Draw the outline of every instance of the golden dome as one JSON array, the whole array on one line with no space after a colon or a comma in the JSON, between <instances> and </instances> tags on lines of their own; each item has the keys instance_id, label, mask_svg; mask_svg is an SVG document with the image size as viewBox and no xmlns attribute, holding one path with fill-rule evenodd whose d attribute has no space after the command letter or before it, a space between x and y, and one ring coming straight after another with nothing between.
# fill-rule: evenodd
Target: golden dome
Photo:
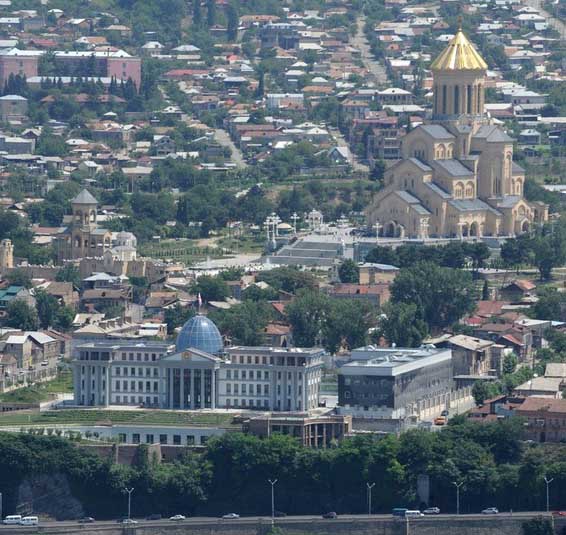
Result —
<instances>
[{"instance_id":1,"label":"golden dome","mask_svg":"<svg viewBox=\"0 0 566 535\"><path fill-rule=\"evenodd\" d=\"M434 61L431 65L431 70L435 71L454 70L486 70L488 67L485 61L477 51L474 46L467 38L462 31L460 26L456 34L447 47Z\"/></svg>"}]
</instances>

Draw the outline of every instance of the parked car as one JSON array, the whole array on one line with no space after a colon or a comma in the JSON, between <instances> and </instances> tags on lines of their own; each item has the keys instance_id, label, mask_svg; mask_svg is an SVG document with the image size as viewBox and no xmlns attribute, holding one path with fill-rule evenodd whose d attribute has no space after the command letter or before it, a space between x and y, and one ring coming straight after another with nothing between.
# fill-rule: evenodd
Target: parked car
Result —
<instances>
[{"instance_id":1,"label":"parked car","mask_svg":"<svg viewBox=\"0 0 566 535\"><path fill-rule=\"evenodd\" d=\"M324 514L323 513L322 518L327 519L336 519L338 515L337 514L336 512L328 512Z\"/></svg>"},{"instance_id":2,"label":"parked car","mask_svg":"<svg viewBox=\"0 0 566 535\"><path fill-rule=\"evenodd\" d=\"M9 515L4 518L3 523L4 524L8 525L15 524L20 524L22 517L21 515Z\"/></svg>"},{"instance_id":3,"label":"parked car","mask_svg":"<svg viewBox=\"0 0 566 535\"><path fill-rule=\"evenodd\" d=\"M552 514L555 516L566 516L566 511L554 511Z\"/></svg>"},{"instance_id":4,"label":"parked car","mask_svg":"<svg viewBox=\"0 0 566 535\"><path fill-rule=\"evenodd\" d=\"M495 507L490 507L481 511L483 515L484 514L498 514L499 510Z\"/></svg>"},{"instance_id":5,"label":"parked car","mask_svg":"<svg viewBox=\"0 0 566 535\"><path fill-rule=\"evenodd\" d=\"M277 511L275 511L274 514L274 516L279 518L284 517L288 516L287 515L285 512Z\"/></svg>"},{"instance_id":6,"label":"parked car","mask_svg":"<svg viewBox=\"0 0 566 535\"><path fill-rule=\"evenodd\" d=\"M406 518L409 517L421 517L425 515L419 510L406 510L404 515Z\"/></svg>"},{"instance_id":7,"label":"parked car","mask_svg":"<svg viewBox=\"0 0 566 535\"><path fill-rule=\"evenodd\" d=\"M84 517L80 519L79 518L78 523L82 524L93 523L95 522L95 519L92 517Z\"/></svg>"},{"instance_id":8,"label":"parked car","mask_svg":"<svg viewBox=\"0 0 566 535\"><path fill-rule=\"evenodd\" d=\"M422 512L426 515L429 515L440 514L440 509L437 507L430 507L426 509Z\"/></svg>"},{"instance_id":9,"label":"parked car","mask_svg":"<svg viewBox=\"0 0 566 535\"><path fill-rule=\"evenodd\" d=\"M448 417L449 415L449 411L445 409L441 412L441 416Z\"/></svg>"},{"instance_id":10,"label":"parked car","mask_svg":"<svg viewBox=\"0 0 566 535\"><path fill-rule=\"evenodd\" d=\"M27 516L23 518L22 518L20 522L20 525L25 526L36 526L39 524L39 520L37 516Z\"/></svg>"},{"instance_id":11,"label":"parked car","mask_svg":"<svg viewBox=\"0 0 566 535\"><path fill-rule=\"evenodd\" d=\"M120 520L117 522L124 524L135 524L139 523L135 520L130 518L125 518Z\"/></svg>"},{"instance_id":12,"label":"parked car","mask_svg":"<svg viewBox=\"0 0 566 535\"><path fill-rule=\"evenodd\" d=\"M168 520L174 521L178 521L185 520L186 518L184 515L178 514L173 516Z\"/></svg>"},{"instance_id":13,"label":"parked car","mask_svg":"<svg viewBox=\"0 0 566 535\"><path fill-rule=\"evenodd\" d=\"M434 424L438 426L441 426L446 424L447 422L447 418L444 416L440 416L434 419Z\"/></svg>"},{"instance_id":14,"label":"parked car","mask_svg":"<svg viewBox=\"0 0 566 535\"><path fill-rule=\"evenodd\" d=\"M162 519L162 515L160 514L152 514L147 517L146 518L147 521L151 521L160 520Z\"/></svg>"},{"instance_id":15,"label":"parked car","mask_svg":"<svg viewBox=\"0 0 566 535\"><path fill-rule=\"evenodd\" d=\"M229 513L222 516L223 519L236 519L240 518L240 515L236 513Z\"/></svg>"}]
</instances>

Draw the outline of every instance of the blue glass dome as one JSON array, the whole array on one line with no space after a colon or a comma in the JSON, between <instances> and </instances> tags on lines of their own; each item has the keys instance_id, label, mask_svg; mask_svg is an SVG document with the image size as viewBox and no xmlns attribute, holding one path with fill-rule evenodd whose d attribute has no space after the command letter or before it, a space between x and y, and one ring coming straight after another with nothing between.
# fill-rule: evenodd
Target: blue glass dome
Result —
<instances>
[{"instance_id":1,"label":"blue glass dome","mask_svg":"<svg viewBox=\"0 0 566 535\"><path fill-rule=\"evenodd\" d=\"M212 354L218 354L222 352L223 348L222 338L218 329L212 321L203 315L196 315L184 324L176 340L176 351L182 351L191 348L203 351Z\"/></svg>"}]
</instances>

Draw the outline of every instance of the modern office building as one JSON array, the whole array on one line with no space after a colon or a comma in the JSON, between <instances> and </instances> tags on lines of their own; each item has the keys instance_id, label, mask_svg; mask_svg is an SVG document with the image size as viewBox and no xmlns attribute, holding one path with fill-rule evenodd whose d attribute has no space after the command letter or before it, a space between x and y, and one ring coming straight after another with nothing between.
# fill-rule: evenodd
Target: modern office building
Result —
<instances>
[{"instance_id":1,"label":"modern office building","mask_svg":"<svg viewBox=\"0 0 566 535\"><path fill-rule=\"evenodd\" d=\"M338 369L338 377L339 413L350 415L356 418L402 420L409 418L421 419L434 417L450 406L453 383L452 354L450 349L438 349L430 347L416 349L386 348L369 346L352 351L351 360Z\"/></svg>"},{"instance_id":2,"label":"modern office building","mask_svg":"<svg viewBox=\"0 0 566 535\"><path fill-rule=\"evenodd\" d=\"M88 406L129 405L174 409L239 408L279 411L306 411L317 407L324 351L318 348L304 349L298 348L240 347L224 348L221 336L214 323L204 316L198 315L189 320L182 328L175 345L166 342L114 340L89 341L76 347L74 365L75 404Z\"/></svg>"}]
</instances>

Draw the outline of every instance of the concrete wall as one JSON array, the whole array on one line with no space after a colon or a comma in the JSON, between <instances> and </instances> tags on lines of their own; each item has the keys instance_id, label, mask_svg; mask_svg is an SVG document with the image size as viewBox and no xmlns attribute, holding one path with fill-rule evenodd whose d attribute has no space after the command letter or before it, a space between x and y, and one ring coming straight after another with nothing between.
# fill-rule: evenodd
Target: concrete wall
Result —
<instances>
[{"instance_id":1,"label":"concrete wall","mask_svg":"<svg viewBox=\"0 0 566 535\"><path fill-rule=\"evenodd\" d=\"M323 535L444 535L450 534L467 535L519 535L522 531L522 524L529 516L504 516L503 514L496 517L483 517L479 516L455 518L424 518L414 519L409 522L399 519L368 520L361 517L356 520L309 520L301 521L278 519L275 525L286 535L304 535L308 534ZM271 530L271 523L268 518L261 521L252 520L235 522L221 520L204 522L200 524L177 524L166 521L152 522L130 527L122 527L114 524L81 526L80 531L82 535L240 535L267 535ZM67 526L58 528L44 527L42 533L64 534L77 533L76 527ZM566 523L566 519L557 518L555 522L555 535L561 535ZM36 533L38 529L17 527L13 533ZM12 530L3 529L7 534Z\"/></svg>"}]
</instances>

